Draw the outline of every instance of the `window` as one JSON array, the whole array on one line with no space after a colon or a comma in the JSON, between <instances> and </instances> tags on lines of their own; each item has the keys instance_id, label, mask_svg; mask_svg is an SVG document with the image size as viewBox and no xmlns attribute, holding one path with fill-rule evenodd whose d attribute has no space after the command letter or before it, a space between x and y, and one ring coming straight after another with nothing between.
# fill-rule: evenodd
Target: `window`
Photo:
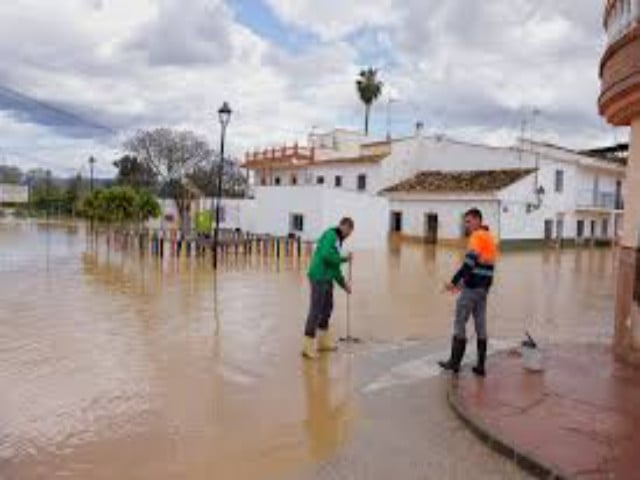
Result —
<instances>
[{"instance_id":1,"label":"window","mask_svg":"<svg viewBox=\"0 0 640 480\"><path fill-rule=\"evenodd\" d=\"M590 227L590 234L593 239L596 235L596 222L595 220L591 220Z\"/></svg>"},{"instance_id":2,"label":"window","mask_svg":"<svg viewBox=\"0 0 640 480\"><path fill-rule=\"evenodd\" d=\"M576 235L578 239L580 239L584 238L585 228L585 221L581 219L577 221Z\"/></svg>"},{"instance_id":3,"label":"window","mask_svg":"<svg viewBox=\"0 0 640 480\"><path fill-rule=\"evenodd\" d=\"M275 177L274 182L275 185L277 186L281 185L281 178L279 177Z\"/></svg>"},{"instance_id":4,"label":"window","mask_svg":"<svg viewBox=\"0 0 640 480\"><path fill-rule=\"evenodd\" d=\"M298 181L297 183L297 177L296 175L292 175L291 178L291 185L297 185Z\"/></svg>"},{"instance_id":5,"label":"window","mask_svg":"<svg viewBox=\"0 0 640 480\"><path fill-rule=\"evenodd\" d=\"M365 174L359 174L357 178L357 190L361 191L365 191L367 188L367 178Z\"/></svg>"},{"instance_id":6,"label":"window","mask_svg":"<svg viewBox=\"0 0 640 480\"><path fill-rule=\"evenodd\" d=\"M620 210L624 209L623 204L622 187L622 183L621 179L616 181L615 200L615 209Z\"/></svg>"},{"instance_id":7,"label":"window","mask_svg":"<svg viewBox=\"0 0 640 480\"><path fill-rule=\"evenodd\" d=\"M402 212L400 211L395 211L391 212L391 232L394 233L401 233L402 231L402 223L403 219Z\"/></svg>"},{"instance_id":8,"label":"window","mask_svg":"<svg viewBox=\"0 0 640 480\"><path fill-rule=\"evenodd\" d=\"M303 232L304 230L304 216L301 214L294 213L290 215L290 231L293 232Z\"/></svg>"},{"instance_id":9,"label":"window","mask_svg":"<svg viewBox=\"0 0 640 480\"><path fill-rule=\"evenodd\" d=\"M556 232L557 240L561 241L563 239L564 235L564 220L562 219L557 219L556 222Z\"/></svg>"},{"instance_id":10,"label":"window","mask_svg":"<svg viewBox=\"0 0 640 480\"><path fill-rule=\"evenodd\" d=\"M342 176L337 175L336 177L335 175L334 184L337 189L338 188L342 187Z\"/></svg>"},{"instance_id":11,"label":"window","mask_svg":"<svg viewBox=\"0 0 640 480\"><path fill-rule=\"evenodd\" d=\"M608 238L609 236L609 220L608 218L604 218L602 221L602 237L604 238Z\"/></svg>"},{"instance_id":12,"label":"window","mask_svg":"<svg viewBox=\"0 0 640 480\"><path fill-rule=\"evenodd\" d=\"M324 176L318 176L316 179L316 183L319 185L324 185L325 181L325 180Z\"/></svg>"},{"instance_id":13,"label":"window","mask_svg":"<svg viewBox=\"0 0 640 480\"><path fill-rule=\"evenodd\" d=\"M544 223L544 236L545 240L549 241L553 239L554 222L550 219L546 219Z\"/></svg>"},{"instance_id":14,"label":"window","mask_svg":"<svg viewBox=\"0 0 640 480\"><path fill-rule=\"evenodd\" d=\"M558 193L563 193L564 189L564 171L562 170L556 170L555 175L555 192Z\"/></svg>"}]
</instances>

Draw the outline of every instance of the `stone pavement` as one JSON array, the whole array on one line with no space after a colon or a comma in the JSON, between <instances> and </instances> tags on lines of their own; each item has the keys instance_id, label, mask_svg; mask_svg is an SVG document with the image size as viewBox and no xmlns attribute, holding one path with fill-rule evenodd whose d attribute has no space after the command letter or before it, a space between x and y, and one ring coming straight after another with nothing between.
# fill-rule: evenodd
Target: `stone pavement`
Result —
<instances>
[{"instance_id":1,"label":"stone pavement","mask_svg":"<svg viewBox=\"0 0 640 480\"><path fill-rule=\"evenodd\" d=\"M454 409L480 437L496 450L508 456L537 476L545 478L640 480L640 371L616 362L608 347L600 345L554 345L544 351L546 371L542 373L530 373L523 370L520 356L515 352L503 352L491 357L488 366L488 376L483 380L475 378L468 370L452 383L449 398Z\"/></svg>"},{"instance_id":2,"label":"stone pavement","mask_svg":"<svg viewBox=\"0 0 640 480\"><path fill-rule=\"evenodd\" d=\"M353 387L357 397L357 420L354 424L354 429L339 449L310 467L295 475L291 480L387 480L391 479L414 480L525 480L533 478L510 460L487 448L459 419L449 407L447 400L450 378L440 372L435 360L448 354L448 342L442 341L353 356ZM333 356L328 361L335 362L339 357ZM344 348L338 355L347 355ZM315 368L322 369L322 363L318 363Z\"/></svg>"}]
</instances>

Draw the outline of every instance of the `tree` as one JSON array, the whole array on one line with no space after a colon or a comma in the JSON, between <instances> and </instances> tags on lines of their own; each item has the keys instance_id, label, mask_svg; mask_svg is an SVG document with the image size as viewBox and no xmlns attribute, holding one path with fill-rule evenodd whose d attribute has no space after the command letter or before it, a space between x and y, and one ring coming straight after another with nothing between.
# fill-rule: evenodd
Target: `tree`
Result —
<instances>
[{"instance_id":1,"label":"tree","mask_svg":"<svg viewBox=\"0 0 640 480\"><path fill-rule=\"evenodd\" d=\"M81 175L77 174L75 177L68 181L68 184L65 192L64 193L64 211L66 214L75 215L79 205L81 199L83 187L83 181Z\"/></svg>"},{"instance_id":2,"label":"tree","mask_svg":"<svg viewBox=\"0 0 640 480\"><path fill-rule=\"evenodd\" d=\"M149 191L143 190L137 191L137 196L135 205L135 209L138 223L142 223L151 218L158 218L161 214L161 208L156 198Z\"/></svg>"},{"instance_id":3,"label":"tree","mask_svg":"<svg viewBox=\"0 0 640 480\"><path fill-rule=\"evenodd\" d=\"M185 178L199 167L205 168L209 165L213 155L211 149L206 141L190 131L182 131L165 128L159 128L148 131L139 131L131 138L125 142L124 147L130 154L134 155L148 168L155 173L162 184L161 193L173 199L179 214L183 233L187 233L190 229L190 213L192 200L196 198L197 192L185 182Z\"/></svg>"},{"instance_id":4,"label":"tree","mask_svg":"<svg viewBox=\"0 0 640 480\"><path fill-rule=\"evenodd\" d=\"M137 191L130 187L114 186L109 188L95 190L83 200L80 211L83 217L93 219L110 227L114 225L120 227L134 223L139 224L151 218L157 218L162 210L155 197L145 190Z\"/></svg>"},{"instance_id":5,"label":"tree","mask_svg":"<svg viewBox=\"0 0 640 480\"><path fill-rule=\"evenodd\" d=\"M226 159L223 165L222 184L222 193L224 197L240 198L245 196L248 186L246 177L235 162ZM212 173L211 168L198 167L186 178L204 195L211 198L216 196L219 171L216 167Z\"/></svg>"},{"instance_id":6,"label":"tree","mask_svg":"<svg viewBox=\"0 0 640 480\"><path fill-rule=\"evenodd\" d=\"M378 70L370 67L361 71L356 81L357 90L360 98L365 107L365 135L368 135L369 131L369 124L370 112L372 104L379 98L382 93L383 86L383 82L378 79Z\"/></svg>"},{"instance_id":7,"label":"tree","mask_svg":"<svg viewBox=\"0 0 640 480\"><path fill-rule=\"evenodd\" d=\"M116 180L116 184L123 186L130 186L136 189L148 189L152 190L156 188L158 175L149 165L142 162L135 156L125 155L113 163L114 167L118 169Z\"/></svg>"}]
</instances>

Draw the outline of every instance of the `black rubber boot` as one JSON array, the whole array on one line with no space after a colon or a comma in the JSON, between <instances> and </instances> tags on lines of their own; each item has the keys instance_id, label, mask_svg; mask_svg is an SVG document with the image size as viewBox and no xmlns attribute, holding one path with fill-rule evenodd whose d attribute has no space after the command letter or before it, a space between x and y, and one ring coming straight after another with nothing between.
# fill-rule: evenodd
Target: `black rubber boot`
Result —
<instances>
[{"instance_id":1,"label":"black rubber boot","mask_svg":"<svg viewBox=\"0 0 640 480\"><path fill-rule=\"evenodd\" d=\"M477 339L477 365L472 369L475 374L482 377L486 375L485 367L487 348L487 339Z\"/></svg>"},{"instance_id":2,"label":"black rubber boot","mask_svg":"<svg viewBox=\"0 0 640 480\"><path fill-rule=\"evenodd\" d=\"M451 355L448 361L442 361L438 362L440 367L447 371L451 371L458 374L460 367L464 355L466 347L466 339L459 338L454 336L452 340Z\"/></svg>"}]
</instances>

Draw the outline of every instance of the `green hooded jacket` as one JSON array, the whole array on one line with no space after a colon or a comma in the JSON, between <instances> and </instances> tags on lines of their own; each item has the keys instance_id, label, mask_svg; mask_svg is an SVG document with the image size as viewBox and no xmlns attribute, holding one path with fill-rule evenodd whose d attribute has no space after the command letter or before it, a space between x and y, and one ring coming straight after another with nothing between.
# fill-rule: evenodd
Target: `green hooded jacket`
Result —
<instances>
[{"instance_id":1,"label":"green hooded jacket","mask_svg":"<svg viewBox=\"0 0 640 480\"><path fill-rule=\"evenodd\" d=\"M341 256L339 248L340 246L340 239L336 228L330 228L323 233L318 242L312 258L308 272L308 277L311 281L318 282L330 282L335 281L340 287L345 288L346 283L340 266L348 260Z\"/></svg>"}]
</instances>

